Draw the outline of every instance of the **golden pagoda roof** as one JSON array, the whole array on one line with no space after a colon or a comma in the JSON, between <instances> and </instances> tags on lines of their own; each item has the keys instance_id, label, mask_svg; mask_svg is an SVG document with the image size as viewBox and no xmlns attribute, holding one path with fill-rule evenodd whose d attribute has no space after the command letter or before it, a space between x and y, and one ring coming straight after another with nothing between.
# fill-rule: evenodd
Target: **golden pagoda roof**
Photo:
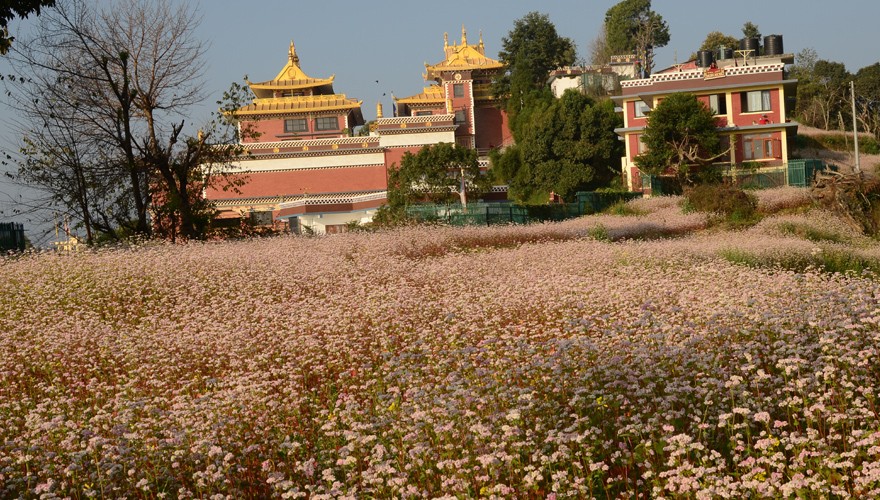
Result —
<instances>
[{"instance_id":1,"label":"golden pagoda roof","mask_svg":"<svg viewBox=\"0 0 880 500\"><path fill-rule=\"evenodd\" d=\"M289 114L295 113L352 109L359 109L363 101L348 98L343 94L330 94L330 95L265 98L258 99L252 104L242 107L237 111L237 115Z\"/></svg>"},{"instance_id":2,"label":"golden pagoda roof","mask_svg":"<svg viewBox=\"0 0 880 500\"><path fill-rule=\"evenodd\" d=\"M503 64L485 55L485 49L481 33L479 43L475 45L468 45L467 40L466 29L462 25L462 34L461 43L449 45L448 40L448 34L444 34L444 42L445 60L434 65L426 65L427 72L425 78L430 80L436 78L439 72L447 71L486 69L493 69L502 68Z\"/></svg>"},{"instance_id":3,"label":"golden pagoda roof","mask_svg":"<svg viewBox=\"0 0 880 500\"><path fill-rule=\"evenodd\" d=\"M443 88L439 85L430 85L432 86L425 87L422 93L407 97L393 99L399 104L439 103L443 103L445 98L444 97Z\"/></svg>"},{"instance_id":4,"label":"golden pagoda roof","mask_svg":"<svg viewBox=\"0 0 880 500\"><path fill-rule=\"evenodd\" d=\"M248 85L254 90L292 90L332 85L335 76L323 79L313 78L304 73L299 64L300 61L292 40L289 47L288 59L287 63L274 79L267 81L254 83L247 81Z\"/></svg>"}]
</instances>

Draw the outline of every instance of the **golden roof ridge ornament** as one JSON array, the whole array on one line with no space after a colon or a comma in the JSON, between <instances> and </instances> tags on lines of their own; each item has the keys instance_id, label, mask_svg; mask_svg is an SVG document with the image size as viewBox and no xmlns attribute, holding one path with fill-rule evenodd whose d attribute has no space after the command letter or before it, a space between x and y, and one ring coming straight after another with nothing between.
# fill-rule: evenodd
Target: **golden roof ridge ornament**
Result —
<instances>
[{"instance_id":1,"label":"golden roof ridge ornament","mask_svg":"<svg viewBox=\"0 0 880 500\"><path fill-rule=\"evenodd\" d=\"M448 46L448 32L444 32L444 48L445 50Z\"/></svg>"},{"instance_id":2,"label":"golden roof ridge ornament","mask_svg":"<svg viewBox=\"0 0 880 500\"><path fill-rule=\"evenodd\" d=\"M482 30L480 30L479 33L479 49L480 53L484 55L484 45L482 33Z\"/></svg>"},{"instance_id":3,"label":"golden roof ridge ornament","mask_svg":"<svg viewBox=\"0 0 880 500\"><path fill-rule=\"evenodd\" d=\"M292 38L290 43L289 50L289 61L294 64L299 65L299 58L296 52L295 46L293 41Z\"/></svg>"},{"instance_id":4,"label":"golden roof ridge ornament","mask_svg":"<svg viewBox=\"0 0 880 500\"><path fill-rule=\"evenodd\" d=\"M462 46L466 46L467 44L467 38L465 26L466 25L462 24L462 33L461 44Z\"/></svg>"}]
</instances>

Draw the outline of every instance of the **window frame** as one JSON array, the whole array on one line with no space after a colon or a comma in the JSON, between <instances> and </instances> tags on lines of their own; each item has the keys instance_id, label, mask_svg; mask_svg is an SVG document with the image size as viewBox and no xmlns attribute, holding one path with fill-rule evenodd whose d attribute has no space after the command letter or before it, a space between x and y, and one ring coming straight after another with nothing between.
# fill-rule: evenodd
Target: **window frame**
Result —
<instances>
[{"instance_id":1,"label":"window frame","mask_svg":"<svg viewBox=\"0 0 880 500\"><path fill-rule=\"evenodd\" d=\"M291 134L303 132L308 132L308 120L305 118L289 118L284 120L284 134ZM294 123L295 124L301 125L301 128L294 127Z\"/></svg>"},{"instance_id":2,"label":"window frame","mask_svg":"<svg viewBox=\"0 0 880 500\"><path fill-rule=\"evenodd\" d=\"M707 96L708 98L708 106L715 116L722 116L727 115L727 105L726 94L711 94ZM713 97L716 101L715 107L712 103Z\"/></svg>"},{"instance_id":3,"label":"window frame","mask_svg":"<svg viewBox=\"0 0 880 500\"><path fill-rule=\"evenodd\" d=\"M741 105L743 113L764 113L772 111L772 101L771 90L760 90L741 92ZM752 104L758 104L756 103L759 102L757 109L752 107ZM757 96L757 99L753 99L753 96ZM752 100L757 100L757 102L753 103Z\"/></svg>"},{"instance_id":4,"label":"window frame","mask_svg":"<svg viewBox=\"0 0 880 500\"><path fill-rule=\"evenodd\" d=\"M467 124L467 112L465 109L461 109L454 112L454 124L459 125Z\"/></svg>"},{"instance_id":5,"label":"window frame","mask_svg":"<svg viewBox=\"0 0 880 500\"><path fill-rule=\"evenodd\" d=\"M777 149L774 143L777 141L772 134L746 134L742 136L743 152L743 157L745 161L771 160L780 158L781 156L777 154ZM760 156L755 155L756 150L760 152Z\"/></svg>"},{"instance_id":6,"label":"window frame","mask_svg":"<svg viewBox=\"0 0 880 500\"><path fill-rule=\"evenodd\" d=\"M315 127L315 131L335 131L339 130L339 116L327 116L325 117L316 117L314 120ZM326 124L329 120L333 120L333 127L327 127Z\"/></svg>"},{"instance_id":7,"label":"window frame","mask_svg":"<svg viewBox=\"0 0 880 500\"><path fill-rule=\"evenodd\" d=\"M651 110L651 106L641 100L636 100L638 101L634 101L634 118L642 118L646 117Z\"/></svg>"},{"instance_id":8,"label":"window frame","mask_svg":"<svg viewBox=\"0 0 880 500\"><path fill-rule=\"evenodd\" d=\"M460 98L464 97L464 84L462 83L454 83L453 86L453 96L456 98Z\"/></svg>"}]
</instances>

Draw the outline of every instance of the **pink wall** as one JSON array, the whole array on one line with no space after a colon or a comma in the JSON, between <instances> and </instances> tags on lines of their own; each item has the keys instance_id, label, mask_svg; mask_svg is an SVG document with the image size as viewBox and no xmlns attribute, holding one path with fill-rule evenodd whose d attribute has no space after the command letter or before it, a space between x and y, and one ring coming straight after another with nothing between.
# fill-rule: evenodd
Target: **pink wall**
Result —
<instances>
[{"instance_id":1,"label":"pink wall","mask_svg":"<svg viewBox=\"0 0 880 500\"><path fill-rule=\"evenodd\" d=\"M261 134L255 139L251 138L247 138L244 142L248 143L253 142L266 142L283 140L304 139L311 139L339 137L344 135L340 132L345 126L345 114L339 114L337 117L339 129L334 131L315 131L315 117L310 115L306 116L302 115L279 118L269 118L258 120L242 120L242 127L249 126L253 127L253 130ZM284 132L284 118L306 118L309 131L291 134Z\"/></svg>"}]
</instances>

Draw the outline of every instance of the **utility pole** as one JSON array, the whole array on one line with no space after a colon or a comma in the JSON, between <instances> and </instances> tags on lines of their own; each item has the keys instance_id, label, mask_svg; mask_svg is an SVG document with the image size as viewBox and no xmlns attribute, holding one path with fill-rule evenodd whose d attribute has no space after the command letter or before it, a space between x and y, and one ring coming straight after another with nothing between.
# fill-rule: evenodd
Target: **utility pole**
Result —
<instances>
[{"instance_id":1,"label":"utility pole","mask_svg":"<svg viewBox=\"0 0 880 500\"><path fill-rule=\"evenodd\" d=\"M855 165L854 170L856 174L861 174L860 165L859 153L858 132L857 128L856 105L856 101L854 87L854 81L850 81L852 100L853 130L854 136Z\"/></svg>"}]
</instances>

